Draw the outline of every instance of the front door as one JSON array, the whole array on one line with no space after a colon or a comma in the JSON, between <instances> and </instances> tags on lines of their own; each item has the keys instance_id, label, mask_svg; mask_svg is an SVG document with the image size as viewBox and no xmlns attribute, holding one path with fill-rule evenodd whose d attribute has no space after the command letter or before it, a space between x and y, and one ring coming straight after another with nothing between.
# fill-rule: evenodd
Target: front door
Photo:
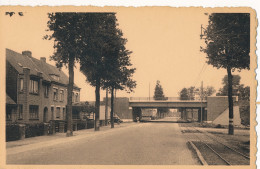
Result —
<instances>
[{"instance_id":1,"label":"front door","mask_svg":"<svg viewBox=\"0 0 260 169\"><path fill-rule=\"evenodd\" d=\"M44 108L43 117L43 122L47 122L48 120L48 108L46 107Z\"/></svg>"}]
</instances>

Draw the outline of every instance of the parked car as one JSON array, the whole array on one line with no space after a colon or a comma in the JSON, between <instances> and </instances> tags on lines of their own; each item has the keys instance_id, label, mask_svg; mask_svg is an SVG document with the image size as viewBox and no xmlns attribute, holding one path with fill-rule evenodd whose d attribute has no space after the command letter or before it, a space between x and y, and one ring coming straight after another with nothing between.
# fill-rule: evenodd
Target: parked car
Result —
<instances>
[{"instance_id":1,"label":"parked car","mask_svg":"<svg viewBox=\"0 0 260 169\"><path fill-rule=\"evenodd\" d=\"M113 117L114 119L114 123L119 123L117 124L124 122L118 117ZM110 118L108 122L110 125Z\"/></svg>"}]
</instances>

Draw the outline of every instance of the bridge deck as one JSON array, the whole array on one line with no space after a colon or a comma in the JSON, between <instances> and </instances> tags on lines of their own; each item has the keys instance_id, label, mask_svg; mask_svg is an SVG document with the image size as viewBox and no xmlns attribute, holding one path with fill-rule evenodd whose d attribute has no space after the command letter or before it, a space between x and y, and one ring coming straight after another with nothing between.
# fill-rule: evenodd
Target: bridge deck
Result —
<instances>
[{"instance_id":1,"label":"bridge deck","mask_svg":"<svg viewBox=\"0 0 260 169\"><path fill-rule=\"evenodd\" d=\"M194 101L196 100L190 101L186 100L172 101L167 100L165 101L158 100L154 101L143 101L139 100L141 101L129 101L129 107L133 107L148 108L157 108L161 107L172 108L194 108L207 107L207 101Z\"/></svg>"}]
</instances>

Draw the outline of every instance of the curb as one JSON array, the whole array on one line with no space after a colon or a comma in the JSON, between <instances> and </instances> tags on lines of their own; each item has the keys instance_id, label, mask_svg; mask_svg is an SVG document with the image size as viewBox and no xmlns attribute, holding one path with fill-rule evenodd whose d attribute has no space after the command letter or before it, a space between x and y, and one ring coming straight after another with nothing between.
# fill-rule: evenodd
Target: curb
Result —
<instances>
[{"instance_id":1,"label":"curb","mask_svg":"<svg viewBox=\"0 0 260 169\"><path fill-rule=\"evenodd\" d=\"M188 141L188 142L192 147L196 153L202 165L208 165L208 164L205 160L203 156L201 154L197 147L191 142L193 141Z\"/></svg>"}]
</instances>

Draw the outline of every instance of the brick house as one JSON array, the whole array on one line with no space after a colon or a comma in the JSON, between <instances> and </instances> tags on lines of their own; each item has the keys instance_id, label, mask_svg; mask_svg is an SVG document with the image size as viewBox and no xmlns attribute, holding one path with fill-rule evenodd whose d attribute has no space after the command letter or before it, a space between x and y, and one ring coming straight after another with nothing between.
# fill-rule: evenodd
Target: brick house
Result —
<instances>
[{"instance_id":1,"label":"brick house","mask_svg":"<svg viewBox=\"0 0 260 169\"><path fill-rule=\"evenodd\" d=\"M51 120L66 120L67 90L67 86L69 81L68 77L64 73L54 66L47 63L44 57L39 60L32 57L32 53L29 51L23 51L22 54L16 52L6 48L6 122L36 123L39 122L48 122ZM80 88L74 84L73 95L73 102L75 103L80 101Z\"/></svg>"}]
</instances>

